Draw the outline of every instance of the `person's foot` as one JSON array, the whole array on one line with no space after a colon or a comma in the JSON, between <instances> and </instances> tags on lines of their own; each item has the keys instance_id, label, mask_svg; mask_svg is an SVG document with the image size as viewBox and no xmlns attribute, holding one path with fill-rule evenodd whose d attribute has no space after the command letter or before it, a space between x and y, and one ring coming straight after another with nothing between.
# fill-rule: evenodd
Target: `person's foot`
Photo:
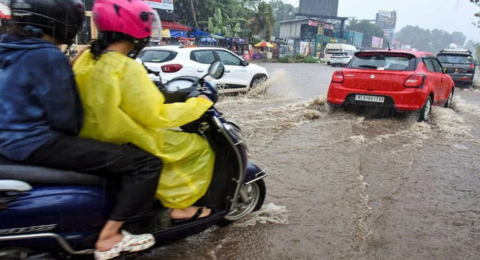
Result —
<instances>
[{"instance_id":1,"label":"person's foot","mask_svg":"<svg viewBox=\"0 0 480 260\"><path fill-rule=\"evenodd\" d=\"M189 219L193 217L197 212L200 208L201 207L198 207L193 206L183 209L173 209L170 214L171 219L176 220L180 220ZM211 209L205 208L203 208L203 212L202 213L198 218L203 218L208 217L211 213Z\"/></svg>"},{"instance_id":2,"label":"person's foot","mask_svg":"<svg viewBox=\"0 0 480 260\"><path fill-rule=\"evenodd\" d=\"M123 237L121 234L117 234L115 235L107 238L99 239L96 244L96 250L100 252L102 252L107 251L111 249L122 241Z\"/></svg>"},{"instance_id":3,"label":"person's foot","mask_svg":"<svg viewBox=\"0 0 480 260\"><path fill-rule=\"evenodd\" d=\"M122 252L134 252L141 251L147 249L151 247L155 244L155 239L152 234L133 235L123 230L121 236L119 233L121 240L108 250L103 251L98 248L95 250L94 255L96 260L106 260L118 257ZM103 239L99 242L106 242L106 239ZM113 238L112 241L108 241L113 243Z\"/></svg>"}]
</instances>

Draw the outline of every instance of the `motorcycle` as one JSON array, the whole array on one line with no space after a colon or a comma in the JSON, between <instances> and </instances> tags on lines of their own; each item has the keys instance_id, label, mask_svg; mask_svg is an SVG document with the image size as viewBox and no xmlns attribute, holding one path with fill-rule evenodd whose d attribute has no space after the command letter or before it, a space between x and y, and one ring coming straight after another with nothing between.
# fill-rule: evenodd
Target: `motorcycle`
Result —
<instances>
[{"instance_id":1,"label":"motorcycle","mask_svg":"<svg viewBox=\"0 0 480 260\"><path fill-rule=\"evenodd\" d=\"M99 176L39 167L27 166L9 161L0 157L0 259L69 259L92 254L95 242L103 225L107 220L114 201L113 194L109 188L109 181ZM208 140L216 155L215 168L211 184L206 195L198 201L197 205L212 208L212 214L208 217L181 224L172 224L168 212L158 201L152 213L139 219L126 222L123 228L133 233L150 233L154 235L158 245L163 245L201 232L214 225L225 226L238 220L262 207L266 194L266 187L263 179L267 176L267 172L255 165L248 162L246 146L239 126L233 122L227 121L216 108L213 107L198 120L182 127L184 131L200 134ZM187 95L195 91L203 91L214 88L204 78L208 75L219 80L226 71L222 63L216 62L211 65L207 75L203 78L189 77L179 77L165 84L162 91L168 102L184 101Z\"/></svg>"}]
</instances>

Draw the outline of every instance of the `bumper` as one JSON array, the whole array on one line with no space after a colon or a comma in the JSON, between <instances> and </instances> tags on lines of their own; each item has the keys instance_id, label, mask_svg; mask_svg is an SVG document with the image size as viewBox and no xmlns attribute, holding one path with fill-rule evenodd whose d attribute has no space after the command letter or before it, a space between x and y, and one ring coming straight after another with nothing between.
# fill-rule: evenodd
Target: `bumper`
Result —
<instances>
[{"instance_id":1,"label":"bumper","mask_svg":"<svg viewBox=\"0 0 480 260\"><path fill-rule=\"evenodd\" d=\"M349 60L331 60L330 63L332 65L343 65L348 64Z\"/></svg>"},{"instance_id":2,"label":"bumper","mask_svg":"<svg viewBox=\"0 0 480 260\"><path fill-rule=\"evenodd\" d=\"M347 106L351 105L362 106L370 106L392 108L398 111L419 111L423 106L428 94L427 94L425 90L421 88L407 88L403 91L375 91L375 92L364 90L358 90L346 89L341 84L333 83L330 86L327 97L327 101L330 105L337 106ZM381 96L385 97L385 102L383 103L356 101L354 96L358 94L363 95Z\"/></svg>"},{"instance_id":3,"label":"bumper","mask_svg":"<svg viewBox=\"0 0 480 260\"><path fill-rule=\"evenodd\" d=\"M455 82L472 82L474 77L474 74L469 73L467 74L448 74L453 80Z\"/></svg>"}]
</instances>

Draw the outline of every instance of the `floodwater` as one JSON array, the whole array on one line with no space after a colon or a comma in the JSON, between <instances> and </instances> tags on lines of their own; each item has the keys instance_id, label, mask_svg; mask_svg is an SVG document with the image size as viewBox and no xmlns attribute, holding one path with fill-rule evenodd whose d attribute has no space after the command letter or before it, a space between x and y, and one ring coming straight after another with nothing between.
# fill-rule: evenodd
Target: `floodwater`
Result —
<instances>
[{"instance_id":1,"label":"floodwater","mask_svg":"<svg viewBox=\"0 0 480 260\"><path fill-rule=\"evenodd\" d=\"M242 127L249 146L251 161L268 167L269 176L266 180L268 194L263 209L226 228L212 228L200 234L136 256L135 259L181 259L185 260L208 259L232 260L237 259L478 259L480 252L480 174L479 170L480 162L480 92L475 90L457 90L452 109L434 108L432 124L418 123L410 116L400 115L384 118L371 118L368 114L340 111L328 115L325 103L327 89L333 69L321 64L262 64L268 68L272 79L265 83L266 94L231 97L224 97L217 106L227 117L235 121Z\"/></svg>"}]
</instances>

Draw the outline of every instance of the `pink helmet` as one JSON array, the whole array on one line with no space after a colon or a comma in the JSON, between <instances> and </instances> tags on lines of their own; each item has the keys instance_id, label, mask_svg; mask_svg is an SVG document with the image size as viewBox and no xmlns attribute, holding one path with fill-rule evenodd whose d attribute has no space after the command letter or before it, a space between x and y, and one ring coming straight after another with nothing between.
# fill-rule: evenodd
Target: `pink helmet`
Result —
<instances>
[{"instance_id":1,"label":"pink helmet","mask_svg":"<svg viewBox=\"0 0 480 260\"><path fill-rule=\"evenodd\" d=\"M161 23L157 12L145 2L141 0L96 0L93 9L95 23L99 31L104 32L117 32L132 36L137 39L143 39L148 37L152 37L161 40Z\"/></svg>"}]
</instances>

